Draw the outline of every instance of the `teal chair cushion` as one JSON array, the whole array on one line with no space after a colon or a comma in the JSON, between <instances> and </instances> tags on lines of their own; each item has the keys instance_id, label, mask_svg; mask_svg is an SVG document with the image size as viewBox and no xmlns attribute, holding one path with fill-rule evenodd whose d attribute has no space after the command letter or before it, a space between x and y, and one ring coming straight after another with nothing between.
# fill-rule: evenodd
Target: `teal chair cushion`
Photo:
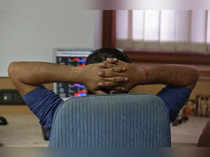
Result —
<instances>
[{"instance_id":1,"label":"teal chair cushion","mask_svg":"<svg viewBox=\"0 0 210 157\"><path fill-rule=\"evenodd\" d=\"M117 95L98 95L82 97L72 97L64 103L60 105L55 114L52 127L49 146L53 148L83 149L104 149L109 150L113 149L146 148L151 148L168 147L171 145L169 113L163 101L158 96L143 94L121 94Z\"/></svg>"}]
</instances>

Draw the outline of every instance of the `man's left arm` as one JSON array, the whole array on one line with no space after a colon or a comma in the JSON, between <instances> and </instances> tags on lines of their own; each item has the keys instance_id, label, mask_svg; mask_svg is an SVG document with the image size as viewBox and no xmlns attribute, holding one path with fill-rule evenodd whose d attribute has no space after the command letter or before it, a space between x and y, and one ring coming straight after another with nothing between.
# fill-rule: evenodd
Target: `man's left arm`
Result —
<instances>
[{"instance_id":1,"label":"man's left arm","mask_svg":"<svg viewBox=\"0 0 210 157\"><path fill-rule=\"evenodd\" d=\"M199 77L199 75L198 71L193 68L184 66L168 65L167 65L144 67L140 65L134 64L129 64L119 61L118 62L113 64L120 64L122 67L127 69L128 70L124 73L125 77L128 77L128 83L121 87L117 87L117 88L112 90L115 92L124 91L128 91L132 88L138 85L149 84L162 84L166 85L166 88L164 88L156 95L158 96L164 101L169 110L170 116L171 121L175 120L176 117L181 108L182 108L189 98L192 90L194 88ZM104 77L108 77L108 75L104 74ZM117 67L115 70L118 71ZM134 91L137 92L139 91Z\"/></svg>"},{"instance_id":2,"label":"man's left arm","mask_svg":"<svg viewBox=\"0 0 210 157\"><path fill-rule=\"evenodd\" d=\"M188 88L192 90L194 88L199 77L199 73L196 69L189 67L185 66L171 65L163 65L161 66L155 66L148 68L144 68L147 74L146 79L144 82L145 83L158 83L172 86L177 87L184 87Z\"/></svg>"},{"instance_id":3,"label":"man's left arm","mask_svg":"<svg viewBox=\"0 0 210 157\"><path fill-rule=\"evenodd\" d=\"M166 85L166 87L161 90L157 95L158 96L164 101L169 111L170 120L173 121L175 120L179 112L186 103L188 100L194 87L195 87L197 81L199 77L199 75L198 71L192 68L183 66L168 65L168 66L151 67L147 72L147 68L145 71L146 78L145 83L161 83Z\"/></svg>"},{"instance_id":4,"label":"man's left arm","mask_svg":"<svg viewBox=\"0 0 210 157\"><path fill-rule=\"evenodd\" d=\"M171 86L176 87L184 87L188 88L192 90L194 88L197 81L199 77L199 73L196 69L189 67L185 66L171 65L164 65L144 66L133 63L127 63L117 60L119 61L108 60L109 64L114 64L118 65L118 67L112 69L115 71L120 71L119 66L122 68L126 69L126 71L120 74L128 78L128 82L122 86L121 90L124 91L128 91L132 88L138 85L151 84L162 84ZM110 80L114 79L107 73L105 72L100 76L105 78L104 79ZM106 84L101 84L101 87L106 87Z\"/></svg>"}]
</instances>

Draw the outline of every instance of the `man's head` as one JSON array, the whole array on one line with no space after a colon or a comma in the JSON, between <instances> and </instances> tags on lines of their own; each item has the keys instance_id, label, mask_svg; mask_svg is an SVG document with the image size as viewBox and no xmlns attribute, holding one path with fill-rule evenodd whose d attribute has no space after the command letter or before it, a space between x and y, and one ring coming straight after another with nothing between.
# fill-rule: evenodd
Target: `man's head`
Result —
<instances>
[{"instance_id":1,"label":"man's head","mask_svg":"<svg viewBox=\"0 0 210 157\"><path fill-rule=\"evenodd\" d=\"M86 65L91 64L99 63L104 61L108 58L115 58L122 61L129 63L131 63L132 62L130 58L125 54L118 50L113 48L103 48L96 50L89 56L87 60Z\"/></svg>"},{"instance_id":2,"label":"man's head","mask_svg":"<svg viewBox=\"0 0 210 157\"><path fill-rule=\"evenodd\" d=\"M94 64L103 62L104 61L108 58L115 58L119 60L127 63L131 63L132 62L130 58L127 55L120 51L116 49L112 48L100 48L102 49L95 50L92 54L88 56L87 60L86 65L90 64ZM110 93L110 90L109 89L101 88L101 92L102 91L106 93Z\"/></svg>"}]
</instances>

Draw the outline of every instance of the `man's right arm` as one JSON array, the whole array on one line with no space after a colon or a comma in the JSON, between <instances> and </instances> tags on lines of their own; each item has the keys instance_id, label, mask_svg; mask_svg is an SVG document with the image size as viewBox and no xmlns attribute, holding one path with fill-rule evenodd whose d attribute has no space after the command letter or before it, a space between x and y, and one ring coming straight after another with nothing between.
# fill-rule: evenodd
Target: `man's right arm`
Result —
<instances>
[{"instance_id":1,"label":"man's right arm","mask_svg":"<svg viewBox=\"0 0 210 157\"><path fill-rule=\"evenodd\" d=\"M38 87L42 84L46 83L50 83L56 81L61 81L65 82L67 81L71 82L75 82L76 78L79 82L79 76L78 78L80 68L72 68L66 67L68 66L54 64L41 62L14 62L12 63L11 63L8 69L8 73L13 83L22 96L29 92Z\"/></svg>"},{"instance_id":2,"label":"man's right arm","mask_svg":"<svg viewBox=\"0 0 210 157\"><path fill-rule=\"evenodd\" d=\"M47 132L47 137L49 137L52 124L53 117L55 112L58 107L63 101L60 97L53 92L43 87L42 84L46 83L50 83L56 81L71 82L75 82L76 78L79 83L79 68L71 67L67 67L67 66L48 63L40 62L12 62L9 67L8 72L11 79L16 88L20 93L22 95L25 102L31 110L37 117L39 119L42 126Z\"/></svg>"}]
</instances>

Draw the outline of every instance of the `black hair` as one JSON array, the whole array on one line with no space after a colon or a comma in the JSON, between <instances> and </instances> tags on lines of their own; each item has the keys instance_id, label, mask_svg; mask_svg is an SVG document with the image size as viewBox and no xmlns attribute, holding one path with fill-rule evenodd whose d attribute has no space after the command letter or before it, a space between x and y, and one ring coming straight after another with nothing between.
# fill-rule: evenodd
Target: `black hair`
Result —
<instances>
[{"instance_id":1,"label":"black hair","mask_svg":"<svg viewBox=\"0 0 210 157\"><path fill-rule=\"evenodd\" d=\"M87 60L86 65L91 64L99 63L104 61L108 58L115 58L122 61L129 63L131 63L132 62L130 58L124 53L118 50L119 49L111 48L103 48L95 50L92 54L88 56Z\"/></svg>"}]
</instances>

